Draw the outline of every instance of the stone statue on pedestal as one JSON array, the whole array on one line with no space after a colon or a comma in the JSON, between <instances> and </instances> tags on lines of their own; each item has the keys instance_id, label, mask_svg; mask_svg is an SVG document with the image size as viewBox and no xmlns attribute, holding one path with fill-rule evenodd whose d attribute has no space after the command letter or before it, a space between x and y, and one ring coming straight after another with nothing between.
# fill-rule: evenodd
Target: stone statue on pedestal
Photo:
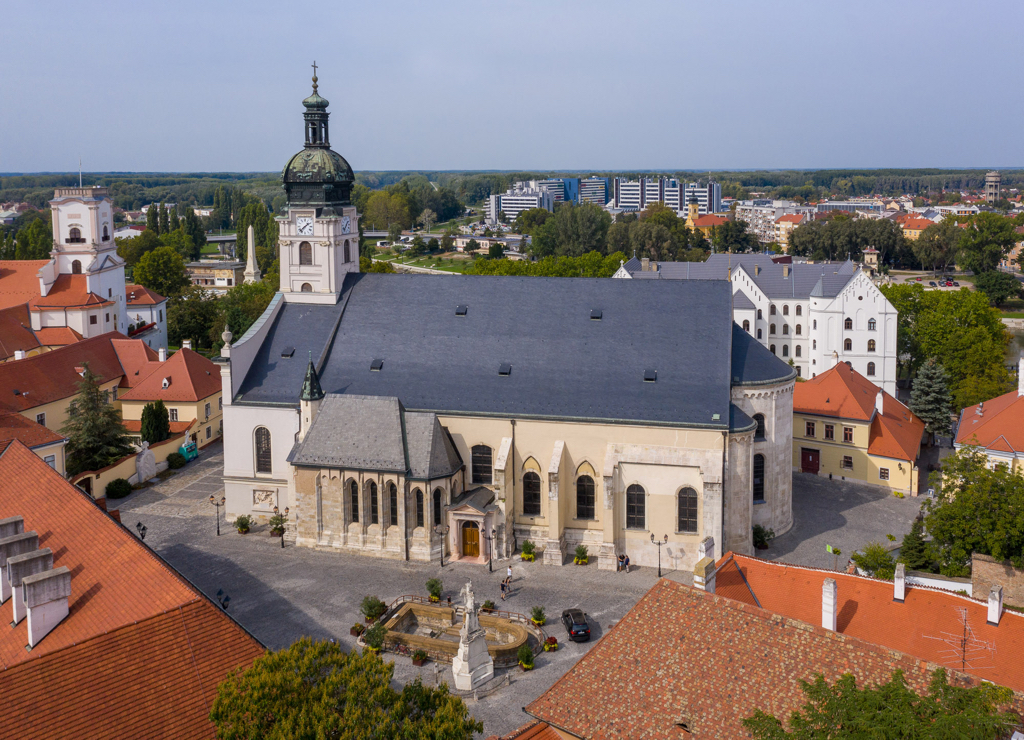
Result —
<instances>
[{"instance_id":1,"label":"stone statue on pedestal","mask_svg":"<svg viewBox=\"0 0 1024 740\"><path fill-rule=\"evenodd\" d=\"M148 442L142 441L140 450L136 455L136 471L137 483L141 484L153 477L157 474L156 462L154 453L150 450Z\"/></svg>"},{"instance_id":2,"label":"stone statue on pedestal","mask_svg":"<svg viewBox=\"0 0 1024 740\"><path fill-rule=\"evenodd\" d=\"M465 609L464 622L460 632L460 642L457 654L453 660L453 672L456 688L460 690L472 690L487 682L494 675L493 660L488 651L484 630L480 627L471 582L468 582L461 592L465 600Z\"/></svg>"}]
</instances>

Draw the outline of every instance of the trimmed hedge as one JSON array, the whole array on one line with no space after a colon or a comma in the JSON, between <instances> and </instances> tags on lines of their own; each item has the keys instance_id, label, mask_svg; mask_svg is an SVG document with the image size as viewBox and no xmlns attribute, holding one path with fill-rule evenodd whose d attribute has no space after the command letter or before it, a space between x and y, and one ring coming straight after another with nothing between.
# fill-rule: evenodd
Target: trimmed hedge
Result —
<instances>
[{"instance_id":1,"label":"trimmed hedge","mask_svg":"<svg viewBox=\"0 0 1024 740\"><path fill-rule=\"evenodd\" d=\"M124 498L130 494L132 490L131 484L125 478L120 478L110 481L105 488L105 494L107 498L116 499Z\"/></svg>"},{"instance_id":2,"label":"trimmed hedge","mask_svg":"<svg viewBox=\"0 0 1024 740\"><path fill-rule=\"evenodd\" d=\"M168 467L171 469L178 469L184 466L187 462L186 458L180 452L173 452L168 455L167 459Z\"/></svg>"}]
</instances>

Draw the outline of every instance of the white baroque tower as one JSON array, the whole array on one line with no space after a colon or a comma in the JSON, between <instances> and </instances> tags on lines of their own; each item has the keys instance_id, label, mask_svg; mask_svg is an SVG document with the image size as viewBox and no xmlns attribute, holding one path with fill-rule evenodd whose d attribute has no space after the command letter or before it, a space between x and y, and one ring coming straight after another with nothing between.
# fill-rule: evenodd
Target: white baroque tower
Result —
<instances>
[{"instance_id":1,"label":"white baroque tower","mask_svg":"<svg viewBox=\"0 0 1024 740\"><path fill-rule=\"evenodd\" d=\"M330 148L327 111L328 101L319 95L314 64L313 94L304 100L305 148L292 157L283 170L283 186L287 192L288 213L278 218L280 255L280 288L286 302L319 303L332 304L338 302L345 274L359 271L358 214L350 199L354 178L353 172L346 160Z\"/></svg>"}]
</instances>

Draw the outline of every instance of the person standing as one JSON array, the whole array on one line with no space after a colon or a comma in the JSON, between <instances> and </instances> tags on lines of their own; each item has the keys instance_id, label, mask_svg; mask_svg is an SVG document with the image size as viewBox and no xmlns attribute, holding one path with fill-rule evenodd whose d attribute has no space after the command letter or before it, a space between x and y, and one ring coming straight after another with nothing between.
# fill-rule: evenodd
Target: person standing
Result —
<instances>
[{"instance_id":1,"label":"person standing","mask_svg":"<svg viewBox=\"0 0 1024 740\"><path fill-rule=\"evenodd\" d=\"M509 584L511 583L512 575L512 568L510 564L507 568L507 579Z\"/></svg>"},{"instance_id":2,"label":"person standing","mask_svg":"<svg viewBox=\"0 0 1024 740\"><path fill-rule=\"evenodd\" d=\"M504 601L506 597L506 582L502 581L500 585L501 596L501 600Z\"/></svg>"}]
</instances>

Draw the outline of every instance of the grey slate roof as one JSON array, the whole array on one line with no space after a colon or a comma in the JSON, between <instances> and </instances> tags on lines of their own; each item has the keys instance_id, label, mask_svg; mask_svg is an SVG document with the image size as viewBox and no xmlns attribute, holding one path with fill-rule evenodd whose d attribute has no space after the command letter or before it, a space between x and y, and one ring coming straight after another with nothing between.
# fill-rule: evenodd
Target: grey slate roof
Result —
<instances>
[{"instance_id":1,"label":"grey slate roof","mask_svg":"<svg viewBox=\"0 0 1024 740\"><path fill-rule=\"evenodd\" d=\"M755 304L741 291L736 291L733 296L733 306L734 310L752 310L756 308Z\"/></svg>"},{"instance_id":2,"label":"grey slate roof","mask_svg":"<svg viewBox=\"0 0 1024 740\"><path fill-rule=\"evenodd\" d=\"M481 513L486 513L489 511L499 509L494 503L494 491L484 486L479 486L473 489L469 489L459 496L455 498L447 508L449 510L459 508L463 506L468 506Z\"/></svg>"},{"instance_id":3,"label":"grey slate roof","mask_svg":"<svg viewBox=\"0 0 1024 740\"><path fill-rule=\"evenodd\" d=\"M730 286L726 281L641 281L576 278L349 274L338 305L284 304L241 385L236 403L296 405L304 374L306 350L326 357L319 367L320 382L325 392L397 397L407 409L480 415L631 421L726 428L729 416L731 335ZM657 382L643 382L645 369L657 370ZM502 377L497 371L500 363L511 363L511 374ZM281 358L282 348L295 346L294 358ZM384 359L381 371L369 371L374 358ZM601 321L590 320L591 309L602 309ZM455 316L456 305L467 305L467 316ZM341 319L332 341L331 328Z\"/></svg>"},{"instance_id":4,"label":"grey slate roof","mask_svg":"<svg viewBox=\"0 0 1024 740\"><path fill-rule=\"evenodd\" d=\"M402 429L402 407L397 398L368 396L329 394L324 398L314 421L303 441L296 445L289 456L289 461L297 465L327 466L353 469L404 472L408 469Z\"/></svg>"},{"instance_id":5,"label":"grey slate roof","mask_svg":"<svg viewBox=\"0 0 1024 740\"><path fill-rule=\"evenodd\" d=\"M423 412L406 412L404 416L406 440L410 469L407 477L414 479L429 480L447 477L455 473L463 466L463 462L448 432L440 423L435 414Z\"/></svg>"},{"instance_id":6,"label":"grey slate roof","mask_svg":"<svg viewBox=\"0 0 1024 740\"><path fill-rule=\"evenodd\" d=\"M796 370L783 361L767 348L758 342L738 325L734 323L732 328L733 348L731 363L732 381L734 385L755 385L780 382L796 377Z\"/></svg>"},{"instance_id":7,"label":"grey slate roof","mask_svg":"<svg viewBox=\"0 0 1024 740\"><path fill-rule=\"evenodd\" d=\"M748 431L756 427L754 420L741 409L734 404L730 408L730 432L735 432Z\"/></svg>"}]
</instances>

